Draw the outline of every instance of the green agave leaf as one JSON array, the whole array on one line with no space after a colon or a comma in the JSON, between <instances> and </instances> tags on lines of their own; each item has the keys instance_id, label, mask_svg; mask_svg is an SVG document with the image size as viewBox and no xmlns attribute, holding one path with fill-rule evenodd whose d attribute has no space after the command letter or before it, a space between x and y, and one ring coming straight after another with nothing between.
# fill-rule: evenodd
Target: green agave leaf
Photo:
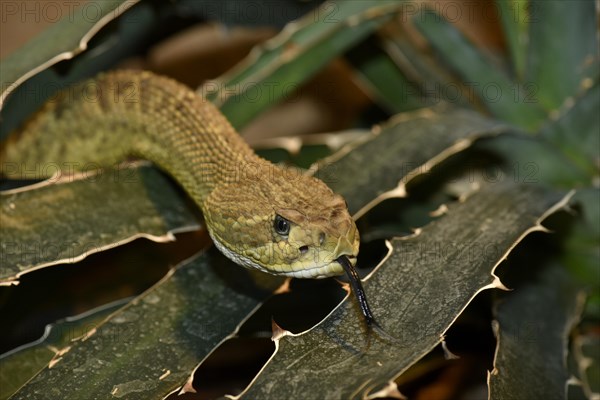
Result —
<instances>
[{"instance_id":1,"label":"green agave leaf","mask_svg":"<svg viewBox=\"0 0 600 400\"><path fill-rule=\"evenodd\" d=\"M124 13L142 1L139 0L106 0L81 3L73 3L61 20L55 23L48 29L2 61L2 72L0 94L0 108L8 95L22 83L36 74L49 68L61 61L71 59L86 51L91 39L110 22L123 16ZM290 18L299 16L309 11L314 5L289 2L279 5L280 10L267 12L274 5L268 0L255 1L249 6L245 1L235 0L182 0L171 4L151 4L156 10L159 19L174 13L184 13L189 17L195 17L199 19L214 19L230 24L253 25L284 25ZM26 11L40 13L42 19L44 10L53 11L52 7L45 9L28 8L21 3L6 4L3 10L8 16L21 15ZM122 36L139 34L135 30L146 23L139 14L126 17ZM158 19L153 19L152 23L158 23Z\"/></svg>"},{"instance_id":2,"label":"green agave leaf","mask_svg":"<svg viewBox=\"0 0 600 400\"><path fill-rule=\"evenodd\" d=\"M523 85L511 80L504 71L499 69L483 56L481 52L460 32L441 16L432 11L426 11L420 16L413 19L414 23L445 62L461 76L465 84L471 88L471 94L478 97L493 115L530 131L536 130L545 118L546 114L541 108L536 97L537 85L531 82Z\"/></svg>"},{"instance_id":3,"label":"green agave leaf","mask_svg":"<svg viewBox=\"0 0 600 400\"><path fill-rule=\"evenodd\" d=\"M174 17L185 19L182 29L193 20L201 21L214 20L224 24L237 24L259 26L280 26L304 14L316 5L312 2L305 4L290 0L278 2L275 10L271 0L259 0L249 3L244 0L182 0L171 2L129 0L112 1L96 0L70 3L62 19L22 48L2 61L0 104L1 115L0 138L4 138L17 127L48 98L61 88L90 77L101 71L112 68L125 58L146 51L149 44L168 32L164 30L164 25L172 25ZM54 11L54 5L29 6L22 2L13 2L2 8L8 18L16 18L27 10L41 13L40 18L44 18L44 13Z\"/></svg>"},{"instance_id":4,"label":"green agave leaf","mask_svg":"<svg viewBox=\"0 0 600 400\"><path fill-rule=\"evenodd\" d=\"M148 2L135 4L137 1L90 1L83 4L72 4L62 19L1 62L2 72L0 76L1 91L0 98L0 139L4 139L59 89L93 75L102 70L114 65L119 60L133 53L140 44L140 38L151 30L150 26L155 19ZM12 3L7 10L14 6L18 13L29 7L22 3ZM117 40L117 35L128 38L125 40ZM48 10L54 7L49 3ZM84 51L96 49L100 51ZM128 19L130 23L123 23Z\"/></svg>"},{"instance_id":5,"label":"green agave leaf","mask_svg":"<svg viewBox=\"0 0 600 400\"><path fill-rule=\"evenodd\" d=\"M565 398L569 374L566 368L566 362L569 333L578 321L583 307L585 296L574 283L561 265L553 264L543 270L536 281L522 287L516 287L514 291L504 296L498 301L494 328L497 338L497 343L493 371L488 375L489 399L552 399Z\"/></svg>"},{"instance_id":6,"label":"green agave leaf","mask_svg":"<svg viewBox=\"0 0 600 400\"><path fill-rule=\"evenodd\" d=\"M385 330L396 337L395 341L383 339L375 333L371 335L370 344L362 327L360 313L355 303L347 298L321 323L307 332L295 335L280 331L275 333L276 352L241 397L250 398L361 398L385 387L396 377L442 342L444 333L477 293L484 289L503 287L494 273L495 268L529 231L542 230L540 222L548 215L565 206L568 198L547 191L536 185L499 184L487 186L462 203L451 205L448 214L426 226L413 237L392 240L389 256L364 282L374 313Z\"/></svg>"},{"instance_id":7,"label":"green agave leaf","mask_svg":"<svg viewBox=\"0 0 600 400\"><path fill-rule=\"evenodd\" d=\"M585 79L597 79L600 59L598 48L598 30L596 5L594 1L587 0L571 2L553 1L537 1L531 0L529 4L530 22L530 33L529 37L527 79L535 83L538 90L537 97L545 108L549 110L557 109L569 97L579 92Z\"/></svg>"},{"instance_id":8,"label":"green agave leaf","mask_svg":"<svg viewBox=\"0 0 600 400\"><path fill-rule=\"evenodd\" d=\"M86 51L90 42L108 23L123 16L125 12L137 5L141 0L106 0L83 3L73 3L63 17L49 28L2 61L2 72L0 94L0 109L7 96L21 84L34 75L53 66L61 61L71 59ZM160 18L173 13L184 13L189 17L195 17L199 19L214 19L228 24L251 25L283 25L293 17L298 17L310 11L312 4L298 4L291 1L281 5L281 12L267 12L272 5L268 0L261 0L249 5L244 0L206 0L202 1L188 0L181 0L172 4L152 4ZM45 8L28 8L21 4L14 3L2 8L9 18L28 12L39 12L43 18L45 12L54 11L52 7ZM125 28L138 25L138 29L147 22L139 13L128 17L122 35L138 35L135 27L131 30ZM152 23L158 23L156 19Z\"/></svg>"},{"instance_id":9,"label":"green agave leaf","mask_svg":"<svg viewBox=\"0 0 600 400\"><path fill-rule=\"evenodd\" d=\"M531 184L539 183L564 188L572 188L576 183L585 185L589 180L588 174L577 166L557 148L548 142L535 137L520 135L503 135L487 140L483 140L475 144L477 148L491 151L504 159L506 176L513 181Z\"/></svg>"},{"instance_id":10,"label":"green agave leaf","mask_svg":"<svg viewBox=\"0 0 600 400\"><path fill-rule=\"evenodd\" d=\"M1 255L0 284L15 283L21 275L43 267L67 262L71 263L80 260L90 254L123 244L142 236L155 241L171 241L175 239L173 233L199 229L198 219L183 201L175 186L161 173L150 167L109 170L67 183L53 183L46 181L37 189L0 194L0 232L2 251Z\"/></svg>"},{"instance_id":11,"label":"green agave leaf","mask_svg":"<svg viewBox=\"0 0 600 400\"><path fill-rule=\"evenodd\" d=\"M600 85L597 81L593 86L575 98L570 105L565 106L555 119L550 121L540 132L541 137L555 145L570 161L588 174L590 184L595 180L600 179L600 171L599 167L600 157L600 114Z\"/></svg>"},{"instance_id":12,"label":"green agave leaf","mask_svg":"<svg viewBox=\"0 0 600 400\"><path fill-rule=\"evenodd\" d=\"M235 127L243 126L263 110L283 98L295 96L297 88L331 60L365 37L398 12L403 2L396 0L349 0L327 2L313 12L287 26L281 33L253 51L249 56L232 70L215 81L208 82L198 89L199 93L217 105Z\"/></svg>"},{"instance_id":13,"label":"green agave leaf","mask_svg":"<svg viewBox=\"0 0 600 400\"><path fill-rule=\"evenodd\" d=\"M94 329L110 314L125 304L130 299L124 299L89 311L81 315L64 319L47 326L43 337L37 341L0 356L0 398L5 399L14 393L32 377L54 360L60 360L63 351L69 348L69 344L74 340L78 340Z\"/></svg>"},{"instance_id":14,"label":"green agave leaf","mask_svg":"<svg viewBox=\"0 0 600 400\"><path fill-rule=\"evenodd\" d=\"M578 217L574 223L564 243L565 250L562 255L561 261L575 278L589 290L589 295L584 316L591 319L600 319L600 282L598 278L598 267L600 263L600 222L600 188L585 188L577 191L572 201L580 205Z\"/></svg>"},{"instance_id":15,"label":"green agave leaf","mask_svg":"<svg viewBox=\"0 0 600 400\"><path fill-rule=\"evenodd\" d=\"M179 388L185 383L194 367L219 343L236 330L241 321L284 280L269 275L261 274L261 283L252 277L250 272L229 262L222 255L208 253L184 263L152 288L109 317L101 324L79 340L70 344L70 348L57 360L34 377L11 398L18 399L56 398L65 399L114 398L139 399L161 399L169 393Z\"/></svg>"},{"instance_id":16,"label":"green agave leaf","mask_svg":"<svg viewBox=\"0 0 600 400\"><path fill-rule=\"evenodd\" d=\"M529 138L521 136L503 136L480 142L477 145L500 154L506 159L507 173L512 176L514 180L527 183L544 183L567 188L588 186L593 184L600 174L597 164L599 156L600 140L597 133L600 129L600 117L597 110L600 105L600 85L596 84L575 98L569 106L565 106L562 111L546 121L537 138Z\"/></svg>"},{"instance_id":17,"label":"green agave leaf","mask_svg":"<svg viewBox=\"0 0 600 400\"><path fill-rule=\"evenodd\" d=\"M472 95L472 89L460 82L460 78L446 69L430 51L424 51L421 44L416 42L402 25L397 26L398 31L382 31L383 41L382 47L406 77L410 85L409 87L417 90L414 94L420 96L420 101L430 105L434 105L444 102L460 107L468 108L472 105L482 108L479 99Z\"/></svg>"},{"instance_id":18,"label":"green agave leaf","mask_svg":"<svg viewBox=\"0 0 600 400\"><path fill-rule=\"evenodd\" d=\"M378 42L374 40L369 40L351 50L347 56L356 68L358 81L368 95L372 98L374 102L379 104L391 114L394 114L423 107L425 96L421 95L418 89L407 79L387 53L382 50Z\"/></svg>"},{"instance_id":19,"label":"green agave leaf","mask_svg":"<svg viewBox=\"0 0 600 400\"><path fill-rule=\"evenodd\" d=\"M600 219L600 194L600 188L589 187L578 190L574 197L574 202L578 203L582 206L580 222L581 222L581 228L589 239L599 247L600 247L600 225L597 224Z\"/></svg>"},{"instance_id":20,"label":"green agave leaf","mask_svg":"<svg viewBox=\"0 0 600 400\"><path fill-rule=\"evenodd\" d=\"M26 44L2 62L2 73L0 93L0 107L1 109L7 96L23 82L41 71L63 60L71 59L86 49L91 38L105 25L122 14L139 1L111 0L112 1L95 2L85 5L76 12L69 13L69 15L50 27L44 34ZM21 7L26 7L17 3L6 4L5 12L12 13L12 7L16 8L13 12L22 12Z\"/></svg>"},{"instance_id":21,"label":"green agave leaf","mask_svg":"<svg viewBox=\"0 0 600 400\"><path fill-rule=\"evenodd\" d=\"M448 157L466 148L478 138L493 136L512 128L468 110L445 111L432 109L425 109L416 112L398 115L392 118L380 127L374 128L371 135L343 149L313 166L312 173L327 183L332 189L345 197L351 213L357 218L385 199L395 197L402 197L406 195L405 185L416 176L426 173ZM344 179L350 175L353 179Z\"/></svg>"},{"instance_id":22,"label":"green agave leaf","mask_svg":"<svg viewBox=\"0 0 600 400\"><path fill-rule=\"evenodd\" d=\"M526 65L527 47L529 40L529 24L531 18L528 11L529 0L496 0L500 14L500 19L504 30L505 36L512 60L513 70L514 74L519 82L523 82L525 73Z\"/></svg>"}]
</instances>

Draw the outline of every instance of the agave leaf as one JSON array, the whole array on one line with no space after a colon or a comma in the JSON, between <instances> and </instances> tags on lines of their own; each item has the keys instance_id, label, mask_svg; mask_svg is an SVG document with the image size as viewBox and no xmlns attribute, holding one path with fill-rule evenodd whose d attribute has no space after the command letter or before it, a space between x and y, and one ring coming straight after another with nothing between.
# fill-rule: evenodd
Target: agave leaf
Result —
<instances>
[{"instance_id":1,"label":"agave leaf","mask_svg":"<svg viewBox=\"0 0 600 400\"><path fill-rule=\"evenodd\" d=\"M423 103L434 105L442 102L446 102L458 107L468 107L472 105L482 108L479 99L472 95L472 89L462 83L459 78L444 67L430 51L423 51L421 45L415 41L409 33L409 28L400 25L396 27L397 31L388 30L382 32L383 40L382 46L391 59L405 75L410 85L418 91L414 93L420 95Z\"/></svg>"},{"instance_id":2,"label":"agave leaf","mask_svg":"<svg viewBox=\"0 0 600 400\"><path fill-rule=\"evenodd\" d=\"M434 11L425 11L422 16L412 19L417 27L446 63L461 76L463 80L471 89L470 95L478 97L486 106L492 114L501 119L532 131L539 127L546 115L537 102L536 95L537 85L530 83L523 85L513 81L508 77L507 73L491 63L461 32Z\"/></svg>"},{"instance_id":3,"label":"agave leaf","mask_svg":"<svg viewBox=\"0 0 600 400\"><path fill-rule=\"evenodd\" d=\"M529 0L500 0L495 3L497 3L501 21L507 42L511 57L514 75L516 76L516 80L522 82L524 79L526 65L527 47L529 39L529 26L530 16L528 12L528 8Z\"/></svg>"},{"instance_id":4,"label":"agave leaf","mask_svg":"<svg viewBox=\"0 0 600 400\"><path fill-rule=\"evenodd\" d=\"M139 0L126 1L122 0L95 2L91 10L80 9L53 25L42 35L26 44L2 62L2 75L0 93L0 110L7 96L22 83L34 75L63 60L71 59L86 49L91 38L105 25L122 14L128 9L136 4ZM12 5L17 8L17 12L22 12L18 8L25 6L13 3L2 10L10 13ZM95 18L90 18L91 14Z\"/></svg>"},{"instance_id":5,"label":"agave leaf","mask_svg":"<svg viewBox=\"0 0 600 400\"><path fill-rule=\"evenodd\" d=\"M582 388L588 399L594 399L600 397L600 340L595 332L591 332L587 334L580 334L575 337L572 346L576 361L579 375L581 379Z\"/></svg>"},{"instance_id":6,"label":"agave leaf","mask_svg":"<svg viewBox=\"0 0 600 400\"><path fill-rule=\"evenodd\" d=\"M205 83L198 91L218 106L235 127L241 127L266 108L283 98L293 96L297 88L321 68L334 58L362 39L398 12L403 2L396 0L351 0L326 2L313 12L290 24L277 35L252 52L247 58L230 71L215 81Z\"/></svg>"},{"instance_id":7,"label":"agave leaf","mask_svg":"<svg viewBox=\"0 0 600 400\"><path fill-rule=\"evenodd\" d=\"M522 287L516 287L514 291L502 297L498 303L494 325L497 341L493 370L488 376L490 399L545 399L564 398L569 377L566 364L569 333L579 319L586 296L574 283L561 265L551 264L542 270L539 277L536 281Z\"/></svg>"},{"instance_id":8,"label":"agave leaf","mask_svg":"<svg viewBox=\"0 0 600 400\"><path fill-rule=\"evenodd\" d=\"M387 53L382 50L378 41L368 40L350 51L347 56L356 68L357 72L358 83L374 102L380 105L391 114L394 114L423 107L425 96L421 94L418 88L407 79Z\"/></svg>"},{"instance_id":9,"label":"agave leaf","mask_svg":"<svg viewBox=\"0 0 600 400\"><path fill-rule=\"evenodd\" d=\"M152 12L150 3L134 1L91 2L70 9L64 17L46 31L34 38L23 47L2 61L0 105L0 139L3 139L15 129L50 97L63 87L91 76L111 66L136 50L142 42L140 38L152 31L152 26L156 16ZM13 3L18 7L27 7L22 3ZM84 51L92 48L99 51ZM115 40L119 34L120 40Z\"/></svg>"},{"instance_id":10,"label":"agave leaf","mask_svg":"<svg viewBox=\"0 0 600 400\"><path fill-rule=\"evenodd\" d=\"M589 400L590 397L586 396L586 395L582 386L581 383L574 380L570 380L567 385L567 393L566 398L569 400Z\"/></svg>"},{"instance_id":11,"label":"agave leaf","mask_svg":"<svg viewBox=\"0 0 600 400\"><path fill-rule=\"evenodd\" d=\"M397 376L443 341L444 333L478 292L485 289L503 287L494 273L495 268L528 232L543 229L539 223L548 215L565 206L568 198L547 191L536 185L499 184L488 186L462 203L451 205L448 214L426 226L413 237L392 240L390 254L365 281L365 289L370 298L374 312L385 330L397 340L383 339L374 332L369 347L361 323L360 313L354 302L346 299L320 324L308 331L295 335L282 331L275 332L276 352L241 397L250 398L360 398L384 387Z\"/></svg>"},{"instance_id":12,"label":"agave leaf","mask_svg":"<svg viewBox=\"0 0 600 400\"><path fill-rule=\"evenodd\" d=\"M585 285L589 291L589 295L584 315L589 319L600 319L600 282L598 278L598 267L600 263L600 224L600 188L585 188L577 191L573 201L579 204L578 218L573 225L568 236L565 240L564 246L565 250L562 255L561 261L569 270L573 277L577 278L579 282Z\"/></svg>"},{"instance_id":13,"label":"agave leaf","mask_svg":"<svg viewBox=\"0 0 600 400\"><path fill-rule=\"evenodd\" d=\"M143 237L160 242L175 240L173 233L199 229L198 219L183 201L173 184L161 173L150 167L105 170L102 174L92 174L82 179L66 183L44 182L38 189L22 191L10 194L4 193L0 196L0 209L2 248L0 274L0 284L16 283L21 275L43 267L68 262L76 262L90 254L126 243L139 237Z\"/></svg>"},{"instance_id":14,"label":"agave leaf","mask_svg":"<svg viewBox=\"0 0 600 400\"><path fill-rule=\"evenodd\" d=\"M0 356L0 398L5 399L15 392L33 376L54 360L59 360L62 356L61 349L68 349L71 342L80 338L90 331L94 329L110 314L125 304L130 299L124 299L89 311L81 315L64 319L47 326L43 337L33 343L26 345Z\"/></svg>"},{"instance_id":15,"label":"agave leaf","mask_svg":"<svg viewBox=\"0 0 600 400\"><path fill-rule=\"evenodd\" d=\"M275 163L285 163L297 166L300 168L309 168L312 164L338 150L342 147L368 135L369 131L361 129L327 133L277 137L257 140L249 143L258 155Z\"/></svg>"},{"instance_id":16,"label":"agave leaf","mask_svg":"<svg viewBox=\"0 0 600 400\"><path fill-rule=\"evenodd\" d=\"M327 183L332 189L345 197L351 212L357 218L385 199L395 197L404 197L406 193L405 185L416 176L426 173L446 158L468 147L472 142L481 137L492 136L510 130L508 126L486 118L472 111L466 110L457 110L442 112L432 109L424 109L413 113L401 114L394 117L380 127L375 127L371 134L314 165L312 169L313 174ZM352 176L354 179L345 179L344 176Z\"/></svg>"},{"instance_id":17,"label":"agave leaf","mask_svg":"<svg viewBox=\"0 0 600 400\"><path fill-rule=\"evenodd\" d=\"M574 197L574 202L579 203L581 207L581 209L578 221L581 225L578 229L582 231L577 236L581 235L580 239L587 237L589 242L585 243L579 242L584 246L580 247L585 249L585 245L594 244L596 249L600 248L600 226L597 224L600 219L600 188L589 187L578 190ZM600 252L596 250L595 254L600 254Z\"/></svg>"},{"instance_id":18,"label":"agave leaf","mask_svg":"<svg viewBox=\"0 0 600 400\"><path fill-rule=\"evenodd\" d=\"M561 152L549 143L530 136L520 135L504 135L476 143L477 148L491 151L504 159L506 176L513 181L529 184L539 183L566 188L572 188L574 182L588 182L590 177Z\"/></svg>"},{"instance_id":19,"label":"agave leaf","mask_svg":"<svg viewBox=\"0 0 600 400\"><path fill-rule=\"evenodd\" d=\"M565 106L557 116L555 120L551 120L540 132L541 137L555 145L574 164L586 172L589 177L588 185L600 177L599 165L600 159L600 116L600 85L597 81L593 86L578 96L571 102Z\"/></svg>"},{"instance_id":20,"label":"agave leaf","mask_svg":"<svg viewBox=\"0 0 600 400\"><path fill-rule=\"evenodd\" d=\"M597 79L600 56L598 50L597 19L596 4L592 1L563 2L559 1L529 1L530 24L530 33L529 37L527 79L535 83L538 91L537 97L542 105L548 110L557 109L569 97L579 92L586 79Z\"/></svg>"},{"instance_id":21,"label":"agave leaf","mask_svg":"<svg viewBox=\"0 0 600 400\"><path fill-rule=\"evenodd\" d=\"M185 262L153 287L108 318L78 341L72 343L62 356L34 377L14 395L13 399L35 399L41 393L52 398L100 398L161 399L170 392L181 387L188 377L190 370L220 342L235 331L240 323L253 309L281 283L282 279L261 274L262 283L257 284L248 271L227 261L222 255L216 254L202 254L193 260Z\"/></svg>"},{"instance_id":22,"label":"agave leaf","mask_svg":"<svg viewBox=\"0 0 600 400\"><path fill-rule=\"evenodd\" d=\"M286 151L291 157L302 151L307 147L313 146L317 147L325 147L330 151L336 151L348 144L358 140L369 133L369 130L363 129L356 129L354 130L340 131L328 133L313 134L279 137L260 139L250 142L251 146L257 151L267 151L275 149L281 149Z\"/></svg>"},{"instance_id":23,"label":"agave leaf","mask_svg":"<svg viewBox=\"0 0 600 400\"><path fill-rule=\"evenodd\" d=\"M194 16L200 19L218 21L228 25L261 27L272 26L280 29L292 20L302 16L311 11L321 0L305 2L300 2L287 0L275 2L268 0L256 0L249 2L246 0L179 0L168 6L175 8L175 12L183 14L187 16Z\"/></svg>"},{"instance_id":24,"label":"agave leaf","mask_svg":"<svg viewBox=\"0 0 600 400\"><path fill-rule=\"evenodd\" d=\"M39 35L2 61L2 72L0 92L0 110L8 95L21 84L36 74L49 68L64 60L69 60L87 50L91 40L110 22L123 16L125 12L138 4L141 0L107 0L88 4L73 3L61 20L53 24L43 34ZM200 19L216 19L228 24L257 25L282 25L290 19L306 13L313 5L288 2L277 13L270 9L273 5L267 0L256 2L250 5L238 0L207 0L200 2L192 0L186 0L171 4L164 5L158 4L152 5L160 8L157 12L159 18L174 12L186 13L188 17L196 17ZM21 15L32 10L21 3L6 4L2 11L8 16ZM127 17L125 22L128 27L135 26L139 28L145 24L140 14ZM123 35L135 33L130 30L124 29ZM32 9L43 14L44 9ZM157 25L159 20L153 20Z\"/></svg>"},{"instance_id":25,"label":"agave leaf","mask_svg":"<svg viewBox=\"0 0 600 400\"><path fill-rule=\"evenodd\" d=\"M216 20L224 24L235 24L279 27L309 11L314 5L290 1L277 3L276 10L270 0L261 0L250 3L238 0L216 0L164 2L129 0L110 1L74 2L63 17L48 30L32 39L28 44L2 61L2 73L0 77L0 107L1 113L0 138L3 138L20 125L27 116L36 110L59 89L92 76L103 70L113 67L125 58L146 50L149 43L166 33L162 28L172 22L174 16L184 17L188 25L194 18L198 21ZM9 18L32 9L24 3L13 2L2 8ZM43 4L40 10L46 10Z\"/></svg>"}]
</instances>

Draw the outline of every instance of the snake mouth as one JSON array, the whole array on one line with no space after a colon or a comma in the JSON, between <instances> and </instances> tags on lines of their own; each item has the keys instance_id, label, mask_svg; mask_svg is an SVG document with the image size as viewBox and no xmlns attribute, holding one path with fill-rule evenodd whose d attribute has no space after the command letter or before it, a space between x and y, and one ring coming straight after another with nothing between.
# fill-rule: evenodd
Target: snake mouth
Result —
<instances>
[{"instance_id":1,"label":"snake mouth","mask_svg":"<svg viewBox=\"0 0 600 400\"><path fill-rule=\"evenodd\" d=\"M341 260L343 259L353 266L357 264L357 246L352 244L348 238L342 237L337 239L335 247L332 252L327 251L318 253L308 257L292 261L285 266L281 265L269 265L257 259L249 257L247 255L231 249L215 235L209 230L209 233L214 243L221 253L231 260L240 265L247 268L259 270L263 272L275 275L306 279L319 279L336 276L344 274L345 270Z\"/></svg>"},{"instance_id":2,"label":"snake mouth","mask_svg":"<svg viewBox=\"0 0 600 400\"><path fill-rule=\"evenodd\" d=\"M334 276L338 276L344 273L343 266L335 259L330 262L325 264L320 265L316 265L309 267L303 267L302 269L286 271L278 274L286 276L305 279L307 278L312 279L318 279L330 277Z\"/></svg>"},{"instance_id":3,"label":"snake mouth","mask_svg":"<svg viewBox=\"0 0 600 400\"><path fill-rule=\"evenodd\" d=\"M333 258L330 262L304 264L294 269L279 269L263 265L255 260L231 250L223 243L213 236L209 231L214 243L221 253L231 260L240 265L247 268L259 270L263 272L275 275L302 278L320 279L340 275L344 273L344 269L337 259ZM349 257L354 259L353 266L356 262L356 256L343 256Z\"/></svg>"},{"instance_id":4,"label":"snake mouth","mask_svg":"<svg viewBox=\"0 0 600 400\"><path fill-rule=\"evenodd\" d=\"M305 278L318 279L341 275L346 272L345 263L349 263L353 268L357 262L357 254L346 254L342 253L335 257L329 262L322 264L318 264L311 266L305 266L301 269L283 272L282 275L300 278Z\"/></svg>"},{"instance_id":5,"label":"snake mouth","mask_svg":"<svg viewBox=\"0 0 600 400\"><path fill-rule=\"evenodd\" d=\"M304 264L300 267L296 266L296 268L283 271L268 271L273 274L300 278L319 279L342 275L346 272L343 262L348 262L353 268L357 262L357 256L351 247L342 247L340 250L339 241L336 251L337 255L330 255L331 257L330 261L313 262L306 264Z\"/></svg>"}]
</instances>

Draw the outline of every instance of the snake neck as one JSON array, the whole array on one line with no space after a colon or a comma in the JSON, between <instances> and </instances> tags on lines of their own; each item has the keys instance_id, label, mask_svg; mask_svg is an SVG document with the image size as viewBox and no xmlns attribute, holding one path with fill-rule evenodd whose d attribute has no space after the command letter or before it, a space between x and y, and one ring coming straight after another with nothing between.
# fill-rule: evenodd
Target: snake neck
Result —
<instances>
[{"instance_id":1,"label":"snake neck","mask_svg":"<svg viewBox=\"0 0 600 400\"><path fill-rule=\"evenodd\" d=\"M241 139L230 124L211 103L176 81L147 72L131 71L117 71L99 75L94 79L63 91L49 102L0 149L1 173L10 178L22 178L29 173L34 178L46 178L58 169L75 171L117 165L129 156L150 160L174 177L203 210L207 197L218 184L238 179L251 165L264 165L265 161L255 155L248 145Z\"/></svg>"}]
</instances>

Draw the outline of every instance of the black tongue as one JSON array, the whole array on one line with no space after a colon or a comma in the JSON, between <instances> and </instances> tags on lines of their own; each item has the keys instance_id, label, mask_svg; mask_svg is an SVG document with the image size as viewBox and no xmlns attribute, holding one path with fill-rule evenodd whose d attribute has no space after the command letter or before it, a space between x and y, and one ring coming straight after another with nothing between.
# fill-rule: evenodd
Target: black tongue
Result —
<instances>
[{"instance_id":1,"label":"black tongue","mask_svg":"<svg viewBox=\"0 0 600 400\"><path fill-rule=\"evenodd\" d=\"M378 324L373 315L368 304L365 292L359 276L357 272L347 257L348 256L340 256L337 260L342 266L346 272L350 282L353 291L359 303L363 315L368 328L368 332L371 332L371 329L379 333L381 337L391 342L400 343L400 340L389 334ZM369 337L366 351L368 351L371 342Z\"/></svg>"},{"instance_id":2,"label":"black tongue","mask_svg":"<svg viewBox=\"0 0 600 400\"><path fill-rule=\"evenodd\" d=\"M342 265L349 279L353 292L357 299L363 315L368 326L372 326L374 322L374 318L367 301L366 294L363 287L359 276L356 270L349 260L347 256L340 256L336 261Z\"/></svg>"}]
</instances>

